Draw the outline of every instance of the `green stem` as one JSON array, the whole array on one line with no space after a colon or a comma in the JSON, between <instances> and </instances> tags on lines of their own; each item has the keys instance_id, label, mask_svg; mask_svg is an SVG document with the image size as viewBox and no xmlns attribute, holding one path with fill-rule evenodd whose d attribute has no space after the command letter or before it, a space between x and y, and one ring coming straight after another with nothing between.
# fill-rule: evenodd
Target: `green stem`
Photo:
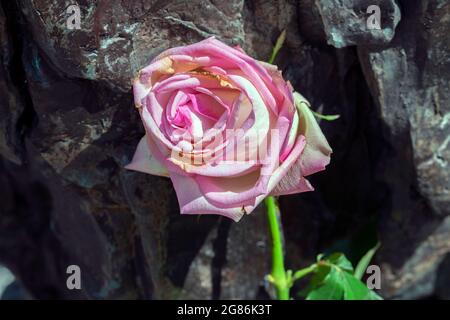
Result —
<instances>
[{"instance_id":1,"label":"green stem","mask_svg":"<svg viewBox=\"0 0 450 320\"><path fill-rule=\"evenodd\" d=\"M269 224L272 237L272 241L273 245L272 250L272 268L271 277L276 290L278 300L289 300L289 292L290 286L284 264L284 259L282 237L281 225L278 208L277 207L273 196L266 197L265 202L267 209Z\"/></svg>"},{"instance_id":2,"label":"green stem","mask_svg":"<svg viewBox=\"0 0 450 320\"><path fill-rule=\"evenodd\" d=\"M292 278L292 282L294 282L298 280L315 271L317 267L317 264L314 264L310 266L299 270L295 272Z\"/></svg>"}]
</instances>

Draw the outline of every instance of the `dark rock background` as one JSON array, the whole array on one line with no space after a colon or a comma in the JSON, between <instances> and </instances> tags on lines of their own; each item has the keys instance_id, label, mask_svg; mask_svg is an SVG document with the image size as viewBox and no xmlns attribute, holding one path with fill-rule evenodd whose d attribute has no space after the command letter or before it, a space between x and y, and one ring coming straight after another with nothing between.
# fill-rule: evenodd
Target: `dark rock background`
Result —
<instances>
[{"instance_id":1,"label":"dark rock background","mask_svg":"<svg viewBox=\"0 0 450 320\"><path fill-rule=\"evenodd\" d=\"M168 47L192 43L213 35L230 44L238 44L257 59L266 60L277 37L283 29L287 29L287 40L276 61L286 76L320 113L342 115L338 121L320 123L335 152L328 170L312 178L317 192L283 197L280 201L285 226L289 268L298 268L311 262L319 252L343 250L354 262L379 239L382 245L375 258L382 271L382 296L387 299L450 298L450 208L449 180L450 100L450 2L443 0L361 0L327 1L323 0L137 1L78 1L81 11L81 31L66 28L67 7L76 1L36 0L32 1L1 1L0 13L0 262L11 270L32 298L80 299L217 298L268 298L263 278L270 268L270 249L264 208L260 208L237 224L215 216L179 216L176 196L169 180L124 170L144 130L131 101L130 78L151 58ZM66 267L72 264L80 265L82 272L82 291L66 289ZM373 3L381 8L381 30L368 30L366 8Z\"/></svg>"}]
</instances>

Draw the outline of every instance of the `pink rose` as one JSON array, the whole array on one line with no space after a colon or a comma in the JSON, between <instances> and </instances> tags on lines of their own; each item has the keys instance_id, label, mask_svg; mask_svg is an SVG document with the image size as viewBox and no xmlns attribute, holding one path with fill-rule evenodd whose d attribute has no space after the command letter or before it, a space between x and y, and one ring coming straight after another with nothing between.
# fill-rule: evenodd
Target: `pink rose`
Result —
<instances>
[{"instance_id":1,"label":"pink rose","mask_svg":"<svg viewBox=\"0 0 450 320\"><path fill-rule=\"evenodd\" d=\"M251 58L239 48L232 48L212 37L196 44L169 49L158 56L146 67L140 71L133 85L135 101L147 134L140 141L132 161L126 168L155 175L170 177L176 191L182 214L220 214L237 221L245 214L251 212L267 195L282 195L310 191L314 189L305 177L324 169L330 160L331 149L310 110L308 102L285 81L277 67Z\"/></svg>"}]
</instances>

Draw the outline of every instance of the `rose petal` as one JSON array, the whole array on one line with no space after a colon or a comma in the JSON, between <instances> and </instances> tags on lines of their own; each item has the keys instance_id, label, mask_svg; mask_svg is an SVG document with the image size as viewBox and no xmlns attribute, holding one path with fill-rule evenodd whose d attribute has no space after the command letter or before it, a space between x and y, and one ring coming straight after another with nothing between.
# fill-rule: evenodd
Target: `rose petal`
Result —
<instances>
[{"instance_id":1,"label":"rose petal","mask_svg":"<svg viewBox=\"0 0 450 320\"><path fill-rule=\"evenodd\" d=\"M300 160L303 176L308 176L319 171L322 171L329 164L332 151L321 129L309 107L308 101L302 96L296 92L294 94L295 103L299 111L300 117L300 133L305 136L307 143Z\"/></svg>"},{"instance_id":2,"label":"rose petal","mask_svg":"<svg viewBox=\"0 0 450 320\"><path fill-rule=\"evenodd\" d=\"M131 162L125 168L127 169L160 176L169 177L169 173L165 167L153 156L149 149L147 142L147 138L145 135L140 141L136 149L135 153Z\"/></svg>"},{"instance_id":3,"label":"rose petal","mask_svg":"<svg viewBox=\"0 0 450 320\"><path fill-rule=\"evenodd\" d=\"M237 222L246 212L244 207L234 207L224 208L216 206L209 202L204 196L194 178L187 176L171 172L170 177L173 183L176 193L181 211L182 214L212 214L225 216Z\"/></svg>"},{"instance_id":4,"label":"rose petal","mask_svg":"<svg viewBox=\"0 0 450 320\"><path fill-rule=\"evenodd\" d=\"M300 125L299 133L306 138L306 144L302 154L296 160L277 185L272 192L272 195L280 195L297 193L309 191L313 191L314 189L309 182L304 177L325 169L325 167L330 161L330 156L332 151L321 130L313 114L309 108L309 104L306 99L297 93L294 93L294 99L300 115L299 125Z\"/></svg>"},{"instance_id":5,"label":"rose petal","mask_svg":"<svg viewBox=\"0 0 450 320\"><path fill-rule=\"evenodd\" d=\"M229 177L208 177L199 175L195 176L195 180L196 180L202 193L207 200L217 206L225 208L234 207L239 207L251 205L255 206L255 198L264 193L265 187L260 184L260 170L255 170L244 175L231 178Z\"/></svg>"}]
</instances>

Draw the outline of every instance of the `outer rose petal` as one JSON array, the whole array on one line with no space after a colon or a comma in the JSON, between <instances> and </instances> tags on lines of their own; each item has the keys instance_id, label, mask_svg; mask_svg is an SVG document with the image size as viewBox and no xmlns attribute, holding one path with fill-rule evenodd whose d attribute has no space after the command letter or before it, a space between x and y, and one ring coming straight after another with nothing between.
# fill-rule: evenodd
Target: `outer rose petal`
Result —
<instances>
[{"instance_id":1,"label":"outer rose petal","mask_svg":"<svg viewBox=\"0 0 450 320\"><path fill-rule=\"evenodd\" d=\"M300 163L303 176L308 176L312 174L325 169L326 165L328 165L330 161L330 157L332 150L327 141L321 129L310 109L310 105L306 99L298 93L294 91L294 98L295 104L299 111L300 117L300 134L303 134L306 138L307 143L304 151L300 159Z\"/></svg>"},{"instance_id":2,"label":"outer rose petal","mask_svg":"<svg viewBox=\"0 0 450 320\"><path fill-rule=\"evenodd\" d=\"M239 221L246 212L247 207L238 206L230 208L223 208L216 206L208 201L200 190L198 185L194 178L187 176L171 172L170 177L174 186L182 214L216 214L225 216L235 221ZM253 210L252 206L251 210Z\"/></svg>"},{"instance_id":3,"label":"outer rose petal","mask_svg":"<svg viewBox=\"0 0 450 320\"><path fill-rule=\"evenodd\" d=\"M299 174L295 174L291 172L289 172L272 191L270 195L272 196L276 196L292 194L300 193L305 192L314 191L314 187L310 183L310 182ZM293 167L291 170L295 168Z\"/></svg>"},{"instance_id":4,"label":"outer rose petal","mask_svg":"<svg viewBox=\"0 0 450 320\"><path fill-rule=\"evenodd\" d=\"M162 165L160 163L151 153L147 143L147 138L145 135L140 141L138 145L132 160L131 163L124 167L127 169L141 172L165 177L169 177L169 173L166 168Z\"/></svg>"},{"instance_id":5,"label":"outer rose petal","mask_svg":"<svg viewBox=\"0 0 450 320\"><path fill-rule=\"evenodd\" d=\"M301 154L305 149L307 145L307 142L304 136L300 136L296 145L293 149L291 153L276 172L279 178L276 181L276 186L272 190L270 194L275 196L310 191L314 190L313 188L307 180L303 178L299 164L301 158Z\"/></svg>"},{"instance_id":6,"label":"outer rose petal","mask_svg":"<svg viewBox=\"0 0 450 320\"><path fill-rule=\"evenodd\" d=\"M274 189L270 195L280 195L297 193L309 191L313 191L314 189L309 182L304 177L325 169L325 167L330 161L330 156L332 151L321 130L314 116L309 108L309 104L306 99L299 94L295 92L294 98L300 117L299 134L305 136L306 140L306 145L301 156L296 161Z\"/></svg>"}]
</instances>

